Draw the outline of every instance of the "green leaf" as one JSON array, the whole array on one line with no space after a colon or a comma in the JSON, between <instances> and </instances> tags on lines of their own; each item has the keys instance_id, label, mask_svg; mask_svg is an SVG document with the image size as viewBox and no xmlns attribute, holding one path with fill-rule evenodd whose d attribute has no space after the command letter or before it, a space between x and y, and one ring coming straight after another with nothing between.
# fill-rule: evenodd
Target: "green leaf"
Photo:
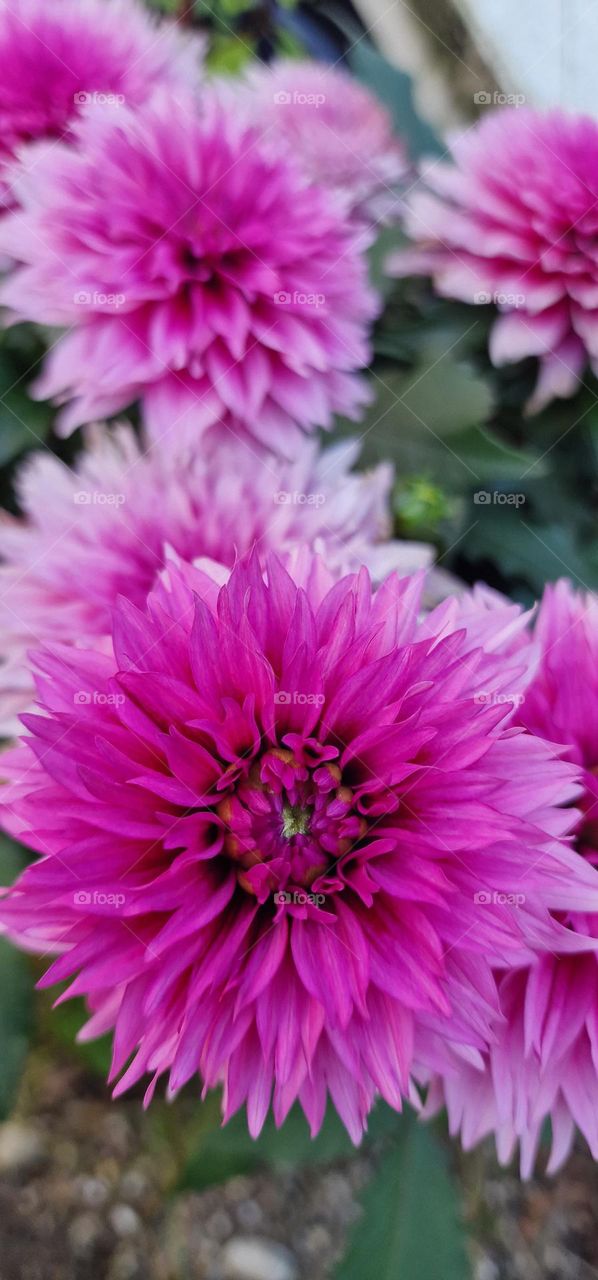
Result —
<instances>
[{"instance_id":1,"label":"green leaf","mask_svg":"<svg viewBox=\"0 0 598 1280\"><path fill-rule=\"evenodd\" d=\"M12 1108L28 1050L32 1024L33 984L26 957L4 938L0 938L0 1120L5 1119ZM23 850L3 835L0 839L0 885L10 884L19 873L24 864Z\"/></svg>"},{"instance_id":2,"label":"green leaf","mask_svg":"<svg viewBox=\"0 0 598 1280\"><path fill-rule=\"evenodd\" d=\"M350 1155L354 1148L343 1125L333 1109L329 1108L322 1128L316 1138L312 1139L301 1109L294 1107L281 1128L277 1129L270 1115L258 1140L252 1139L248 1132L245 1111L237 1113L224 1127L220 1127L219 1117L214 1116L214 1124L202 1134L183 1174L182 1187L199 1190L223 1181L234 1175L258 1170L263 1167L293 1164L312 1164Z\"/></svg>"},{"instance_id":3,"label":"green leaf","mask_svg":"<svg viewBox=\"0 0 598 1280\"><path fill-rule=\"evenodd\" d=\"M526 505L516 510L513 506L494 506L476 509L475 525L462 540L459 550L474 564L487 560L497 565L503 575L510 579L529 584L535 594L540 594L546 582L569 575L579 587L598 588L598 559L594 545L585 548L579 541L574 530L556 522L549 524L536 523L526 512Z\"/></svg>"},{"instance_id":4,"label":"green leaf","mask_svg":"<svg viewBox=\"0 0 598 1280\"><path fill-rule=\"evenodd\" d=\"M371 383L376 397L356 430L355 423L340 419L338 426L341 434L358 435L363 443L363 464L369 465L389 456L396 463L399 475L405 471L429 476L442 482L447 479L446 468L450 468L451 478L462 487L479 478L466 461L461 460L449 437L456 431L477 425L480 417L488 411L489 401L486 385L464 366L452 367L445 358L443 362L445 379L428 366L406 373L386 368L374 375ZM443 388L450 385L452 402Z\"/></svg>"},{"instance_id":5,"label":"green leaf","mask_svg":"<svg viewBox=\"0 0 598 1280\"><path fill-rule=\"evenodd\" d=\"M434 343L427 346L415 367L405 372L384 364L373 371L372 384L376 399L368 412L365 427L390 411L404 422L416 428L428 429L444 439L455 433L486 422L493 408L492 392L488 381L474 370L468 361L460 359L451 351Z\"/></svg>"},{"instance_id":6,"label":"green leaf","mask_svg":"<svg viewBox=\"0 0 598 1280\"><path fill-rule=\"evenodd\" d=\"M15 841L0 832L0 886L8 886L13 882L24 868L28 859L28 851Z\"/></svg>"},{"instance_id":7,"label":"green leaf","mask_svg":"<svg viewBox=\"0 0 598 1280\"><path fill-rule=\"evenodd\" d=\"M493 402L491 389L487 381L473 370L469 364L456 358L451 351L432 346L426 353L421 365L404 377L401 402L411 419L432 428L444 438L469 426L476 426L486 421L490 414Z\"/></svg>"},{"instance_id":8,"label":"green leaf","mask_svg":"<svg viewBox=\"0 0 598 1280\"><path fill-rule=\"evenodd\" d=\"M106 1035L89 1042L77 1042L77 1036L81 1028L89 1019L89 1012L83 999L75 998L53 1008L50 1003L44 1002L43 1015L43 1027L46 1035L57 1040L84 1064L91 1071L105 1080L108 1075L112 1058L111 1035ZM51 1004L56 1000L56 990L51 994Z\"/></svg>"},{"instance_id":9,"label":"green leaf","mask_svg":"<svg viewBox=\"0 0 598 1280\"><path fill-rule=\"evenodd\" d=\"M6 939L0 937L0 1121L9 1114L14 1101L28 1050L32 1019L32 982L25 956L14 948Z\"/></svg>"},{"instance_id":10,"label":"green leaf","mask_svg":"<svg viewBox=\"0 0 598 1280\"><path fill-rule=\"evenodd\" d=\"M376 1280L467 1280L471 1273L455 1187L447 1169L446 1153L430 1129L405 1115L398 1143L388 1151L363 1195L364 1214L355 1225L347 1253L337 1268L334 1280L363 1280L367 1276L376 1276Z\"/></svg>"},{"instance_id":11,"label":"green leaf","mask_svg":"<svg viewBox=\"0 0 598 1280\"><path fill-rule=\"evenodd\" d=\"M250 36L243 36L242 40L233 35L219 32L215 32L211 40L207 62L209 69L212 74L229 76L238 74L252 57L253 47Z\"/></svg>"},{"instance_id":12,"label":"green leaf","mask_svg":"<svg viewBox=\"0 0 598 1280\"><path fill-rule=\"evenodd\" d=\"M0 467L5 465L25 450L43 444L49 431L52 418L52 410L48 404L36 402L30 399L23 386L23 375L19 371L19 365L10 352L4 349L0 354Z\"/></svg>"},{"instance_id":13,"label":"green leaf","mask_svg":"<svg viewBox=\"0 0 598 1280\"><path fill-rule=\"evenodd\" d=\"M451 442L481 480L492 479L498 482L507 481L519 481L524 489L527 473L533 466L535 478L541 476L546 471L546 463L529 451L509 445L484 428L470 428L455 436Z\"/></svg>"},{"instance_id":14,"label":"green leaf","mask_svg":"<svg viewBox=\"0 0 598 1280\"><path fill-rule=\"evenodd\" d=\"M360 38L348 52L348 62L355 75L384 103L392 117L398 134L407 141L412 160L423 155L440 154L446 149L427 123L421 119L414 107L411 80L408 75L391 65L366 39Z\"/></svg>"},{"instance_id":15,"label":"green leaf","mask_svg":"<svg viewBox=\"0 0 598 1280\"><path fill-rule=\"evenodd\" d=\"M395 288L397 282L386 273L386 262L390 254L406 245L406 238L401 228L397 225L382 226L368 254L370 277L372 284L383 297L387 297ZM380 347L376 344L376 349L382 354L383 338Z\"/></svg>"},{"instance_id":16,"label":"green leaf","mask_svg":"<svg viewBox=\"0 0 598 1280\"><path fill-rule=\"evenodd\" d=\"M483 425L493 409L489 383L466 361L453 358L451 353L445 352L426 363L408 372L386 367L374 374L372 382L376 397L358 428L345 420L338 420L338 432L343 435L358 435L362 442L362 461L367 466L389 457L395 464L399 481L408 476L417 476L458 494L510 479L521 488L523 475L533 466L535 477L542 473L535 453L509 445Z\"/></svg>"}]
</instances>

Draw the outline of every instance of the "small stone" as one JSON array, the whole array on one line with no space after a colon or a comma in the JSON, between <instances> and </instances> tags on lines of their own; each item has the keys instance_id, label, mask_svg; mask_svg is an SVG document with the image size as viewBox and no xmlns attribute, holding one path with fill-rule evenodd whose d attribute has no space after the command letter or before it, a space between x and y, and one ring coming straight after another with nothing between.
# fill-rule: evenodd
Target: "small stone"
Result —
<instances>
[{"instance_id":1,"label":"small stone","mask_svg":"<svg viewBox=\"0 0 598 1280\"><path fill-rule=\"evenodd\" d=\"M227 1199L237 1203L247 1197L251 1190L251 1181L246 1175L237 1175L230 1179L224 1188L225 1195Z\"/></svg>"},{"instance_id":2,"label":"small stone","mask_svg":"<svg viewBox=\"0 0 598 1280\"><path fill-rule=\"evenodd\" d=\"M476 1280L499 1280L499 1270L495 1262L489 1256L484 1256L477 1261L474 1274Z\"/></svg>"},{"instance_id":3,"label":"small stone","mask_svg":"<svg viewBox=\"0 0 598 1280\"><path fill-rule=\"evenodd\" d=\"M82 1201L90 1208L95 1209L101 1208L106 1202L108 1198L108 1188L106 1184L102 1179L89 1176L85 1176L78 1180L78 1187Z\"/></svg>"},{"instance_id":4,"label":"small stone","mask_svg":"<svg viewBox=\"0 0 598 1280\"><path fill-rule=\"evenodd\" d=\"M347 1223L354 1220L356 1215L356 1206L349 1180L344 1174L332 1170L322 1178L320 1191L322 1202L334 1216L337 1220Z\"/></svg>"},{"instance_id":5,"label":"small stone","mask_svg":"<svg viewBox=\"0 0 598 1280\"><path fill-rule=\"evenodd\" d=\"M316 1223L308 1229L305 1235L304 1242L305 1248L310 1255L315 1256L325 1253L331 1246L331 1237L330 1233L324 1225L320 1223Z\"/></svg>"},{"instance_id":6,"label":"small stone","mask_svg":"<svg viewBox=\"0 0 598 1280\"><path fill-rule=\"evenodd\" d=\"M298 1274L297 1262L288 1249L265 1238L237 1236L228 1242L221 1251L220 1259L222 1274L227 1280L297 1280Z\"/></svg>"},{"instance_id":7,"label":"small stone","mask_svg":"<svg viewBox=\"0 0 598 1280\"><path fill-rule=\"evenodd\" d=\"M141 1223L139 1216L131 1206L124 1204L116 1204L112 1209L109 1216L109 1220L112 1227L116 1234L121 1237L127 1237L133 1235L139 1230Z\"/></svg>"},{"instance_id":8,"label":"small stone","mask_svg":"<svg viewBox=\"0 0 598 1280\"><path fill-rule=\"evenodd\" d=\"M139 1280L147 1275L146 1269L131 1244L122 1244L111 1258L106 1280Z\"/></svg>"},{"instance_id":9,"label":"small stone","mask_svg":"<svg viewBox=\"0 0 598 1280\"><path fill-rule=\"evenodd\" d=\"M73 1253L77 1256L84 1256L92 1253L102 1236L102 1224L92 1213L82 1213L73 1219L68 1229L68 1237Z\"/></svg>"},{"instance_id":10,"label":"small stone","mask_svg":"<svg viewBox=\"0 0 598 1280\"><path fill-rule=\"evenodd\" d=\"M55 1164L61 1167L64 1173L71 1174L76 1170L78 1163L78 1151L75 1142L68 1141L57 1141L52 1144L52 1159Z\"/></svg>"},{"instance_id":11,"label":"small stone","mask_svg":"<svg viewBox=\"0 0 598 1280\"><path fill-rule=\"evenodd\" d=\"M233 1228L233 1223L229 1214L224 1209L218 1209L207 1218L205 1225L206 1232L211 1237L217 1240L223 1240L232 1234Z\"/></svg>"},{"instance_id":12,"label":"small stone","mask_svg":"<svg viewBox=\"0 0 598 1280\"><path fill-rule=\"evenodd\" d=\"M239 1225L244 1231L253 1231L262 1225L264 1215L260 1205L255 1199L247 1199L239 1204L237 1208L237 1217Z\"/></svg>"},{"instance_id":13,"label":"small stone","mask_svg":"<svg viewBox=\"0 0 598 1280\"><path fill-rule=\"evenodd\" d=\"M0 1172L7 1173L17 1172L23 1169L31 1168L43 1160L44 1150L42 1139L36 1130L17 1121L10 1121L0 1125Z\"/></svg>"},{"instance_id":14,"label":"small stone","mask_svg":"<svg viewBox=\"0 0 598 1280\"><path fill-rule=\"evenodd\" d=\"M135 1169L130 1169L123 1175L121 1183L121 1193L128 1199L135 1201L141 1201L150 1189L150 1184L148 1178L142 1171Z\"/></svg>"}]
</instances>

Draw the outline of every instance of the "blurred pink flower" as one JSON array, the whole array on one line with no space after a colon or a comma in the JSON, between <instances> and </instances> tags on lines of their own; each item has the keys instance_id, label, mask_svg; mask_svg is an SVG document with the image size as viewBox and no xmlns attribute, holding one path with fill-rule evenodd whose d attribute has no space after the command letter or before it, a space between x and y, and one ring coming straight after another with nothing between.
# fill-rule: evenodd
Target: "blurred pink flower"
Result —
<instances>
[{"instance_id":1,"label":"blurred pink flower","mask_svg":"<svg viewBox=\"0 0 598 1280\"><path fill-rule=\"evenodd\" d=\"M598 183L598 123L589 117L569 116L558 110L544 112L523 108L499 108L452 142L454 165L431 163L424 172L422 186L410 197L406 228L417 247L397 253L389 262L390 273L430 275L439 294L473 303L495 303L500 313L492 328L489 353L496 366L536 355L540 362L538 382L528 408L537 411L555 396L568 397L577 391L587 362L598 373L598 258L596 250Z\"/></svg>"},{"instance_id":2,"label":"blurred pink flower","mask_svg":"<svg viewBox=\"0 0 598 1280\"><path fill-rule=\"evenodd\" d=\"M334 571L348 571L365 562L378 580L394 568L405 574L430 564L433 549L422 543L387 541L391 530L389 499L394 472L388 463L364 473L350 472L360 452L357 442L347 441L322 451L315 441L306 440L296 460L290 463L240 442L215 442L207 448L177 454L139 445L132 429L124 424L110 430L99 426L88 430L85 449L72 469L47 452L32 454L17 474L16 489L24 520L0 513L0 626L3 638L3 660L0 670L0 735L19 731L17 715L31 704L34 680L26 656L29 649L54 640L92 646L110 630L113 610L120 591L142 606L170 547L187 560L205 556L229 566L255 543L262 558L270 550L287 551L300 542L322 551Z\"/></svg>"},{"instance_id":3,"label":"blurred pink flower","mask_svg":"<svg viewBox=\"0 0 598 1280\"><path fill-rule=\"evenodd\" d=\"M132 108L141 105L159 85L192 85L199 75L200 43L183 34L174 24L158 24L137 0L47 0L2 0L0 7L0 164L6 164L24 144L67 136L82 107L90 104L104 113L125 103Z\"/></svg>"},{"instance_id":4,"label":"blurred pink flower","mask_svg":"<svg viewBox=\"0 0 598 1280\"><path fill-rule=\"evenodd\" d=\"M140 396L147 426L154 437L169 435L174 445L190 418L196 432L232 421L286 457L299 450L304 430L331 426L334 412L356 417L370 393L357 371L370 357L369 327L378 309L378 298L368 286L362 234L349 225L331 194L311 184L291 159L272 155L236 113L205 96L201 105L158 92L140 111L88 112L77 127L77 146L39 149L34 175L22 175L15 185L22 210L0 223L0 248L20 263L0 292L13 317L69 327L48 356L35 394L70 402L58 421L65 435L84 422L111 415Z\"/></svg>"},{"instance_id":5,"label":"blurred pink flower","mask_svg":"<svg viewBox=\"0 0 598 1280\"><path fill-rule=\"evenodd\" d=\"M274 146L286 148L302 163L313 180L338 192L355 218L367 224L376 223L398 213L400 207L397 184L409 171L405 147L393 130L391 118L383 104L351 75L341 68L307 60L282 59L270 65L250 64L246 74L246 91L236 82L231 82L229 92L246 107L252 120L259 125Z\"/></svg>"},{"instance_id":6,"label":"blurred pink flower","mask_svg":"<svg viewBox=\"0 0 598 1280\"><path fill-rule=\"evenodd\" d=\"M396 1109L411 1092L412 1070L480 1061L499 1018L493 967L524 964L540 949L585 945L553 919L549 911L598 907L598 874L562 841L575 818L576 770L549 744L508 726L500 694L522 678L528 647L506 659L503 645L517 627L517 608L495 606L493 634L480 646L476 620L452 630L452 601L419 622L421 580L390 577L374 595L366 569L335 582L319 559L299 550L291 575L271 556L264 576L256 555L238 564L223 586L203 570L171 565L142 609L123 599L115 610L112 653L56 646L38 656L40 715L25 717L29 737L6 756L0 804L4 826L42 855L0 901L0 919L13 938L32 950L58 953L43 985L73 979L65 995L85 994L93 1012L85 1039L113 1029L116 1095L150 1072L148 1103L160 1076L167 1075L169 1097L199 1073L205 1089L222 1083L225 1119L246 1103L250 1132L258 1135L270 1105L279 1124L297 1099L316 1133L329 1096L356 1142L378 1092ZM515 887L524 900L516 909L505 898Z\"/></svg>"},{"instance_id":7,"label":"blurred pink flower","mask_svg":"<svg viewBox=\"0 0 598 1280\"><path fill-rule=\"evenodd\" d=\"M519 1141L523 1176L531 1175L546 1120L552 1123L552 1152L547 1170L556 1172L570 1151L577 1125L598 1159L598 960L595 953L565 955L548 953L518 972L505 972L500 978L500 994L505 1023L484 1059L484 1069L451 1070L433 1082L428 1105L430 1111L446 1103L452 1132L460 1135L467 1149L488 1134L495 1134L500 1161L509 1163ZM581 770L584 788L575 835L580 864L598 865L598 600L575 593L565 581L546 588L534 633L541 652L539 668L519 707L517 719L534 733L561 744L567 758ZM573 934L598 939L598 920L589 903L560 917Z\"/></svg>"}]
</instances>

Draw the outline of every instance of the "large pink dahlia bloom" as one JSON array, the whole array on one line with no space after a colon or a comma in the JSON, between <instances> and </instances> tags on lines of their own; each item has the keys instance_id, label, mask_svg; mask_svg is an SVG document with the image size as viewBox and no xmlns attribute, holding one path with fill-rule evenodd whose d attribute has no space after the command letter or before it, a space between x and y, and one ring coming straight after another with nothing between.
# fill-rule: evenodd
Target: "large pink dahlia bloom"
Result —
<instances>
[{"instance_id":1,"label":"large pink dahlia bloom","mask_svg":"<svg viewBox=\"0 0 598 1280\"><path fill-rule=\"evenodd\" d=\"M423 176L423 187L411 196L406 227L418 247L399 254L393 261L397 274L430 274L439 293L471 303L494 302L501 313L492 328L489 353L496 366L532 355L540 359L539 379L529 409L539 409L555 396L568 397L578 389L580 376L587 362L598 373L598 251L596 242L598 186L598 123L593 119L525 108L499 109L453 141L454 166L432 163Z\"/></svg>"},{"instance_id":2,"label":"large pink dahlia bloom","mask_svg":"<svg viewBox=\"0 0 598 1280\"><path fill-rule=\"evenodd\" d=\"M553 1141L548 1170L553 1173L567 1158L577 1125L585 1137L594 1157L598 1158L598 963L596 954L546 954L524 969L500 976L501 1005L505 1022L480 1071L470 1067L458 1073L451 1071L432 1083L430 1109L446 1102L452 1131L460 1134L467 1148L488 1134L495 1134L500 1160L509 1162L519 1141L523 1176L531 1174L545 1121L551 1120ZM564 745L566 756L580 769L584 787L576 829L576 846L580 863L598 865L598 602L595 597L576 594L565 581L546 588L534 633L541 650L539 668L520 705L517 717L534 733ZM598 919L589 909L566 913L560 917L572 931L598 938Z\"/></svg>"},{"instance_id":3,"label":"large pink dahlia bloom","mask_svg":"<svg viewBox=\"0 0 598 1280\"><path fill-rule=\"evenodd\" d=\"M67 134L82 108L88 104L105 111L126 103L131 107L140 106L159 85L192 84L198 73L199 48L173 24L157 24L137 0L0 0L0 164L10 160L23 144L50 138L55 140Z\"/></svg>"},{"instance_id":4,"label":"large pink dahlia bloom","mask_svg":"<svg viewBox=\"0 0 598 1280\"><path fill-rule=\"evenodd\" d=\"M275 156L260 143L259 131L208 97L200 110L194 102L159 93L139 112L89 113L77 128L78 147L55 146L39 152L34 174L17 181L20 215L6 218L0 230L0 247L22 265L4 285L0 297L16 317L69 327L48 357L36 394L71 402L59 419L64 434L84 422L110 415L141 396L146 423L154 436L175 435L191 417L197 431L230 420L286 455L299 449L303 428L330 427L334 411L354 416L369 397L364 380L355 373L370 358L368 327L377 309L377 298L367 284L367 264L353 229L332 194L311 185L290 157Z\"/></svg>"},{"instance_id":5,"label":"large pink dahlia bloom","mask_svg":"<svg viewBox=\"0 0 598 1280\"><path fill-rule=\"evenodd\" d=\"M246 73L246 91L235 83L236 102L244 104L251 117L264 131L273 144L287 148L300 160L314 181L331 187L341 195L354 217L366 223L377 222L399 211L397 185L408 171L405 147L394 132L391 119L383 104L343 69L312 61L282 59L268 66L252 64Z\"/></svg>"},{"instance_id":6,"label":"large pink dahlia bloom","mask_svg":"<svg viewBox=\"0 0 598 1280\"><path fill-rule=\"evenodd\" d=\"M430 563L432 550L424 544L388 541L391 525L389 506L393 469L385 463L366 473L350 472L360 448L351 440L322 451L314 441L306 440L299 457L291 463L237 443L216 442L202 450L180 455L142 447L129 426L89 428L86 448L72 469L47 452L32 454L17 475L16 488L24 519L0 514L0 627L3 639L0 672L0 735L19 731L15 716L30 705L34 688L27 652L51 640L92 645L110 631L113 608L120 592L142 606L170 548L189 561L203 556L230 566L255 543L261 556L273 549L284 552L300 542L321 551L334 571L347 571L365 562L378 581L393 568L407 574Z\"/></svg>"},{"instance_id":7,"label":"large pink dahlia bloom","mask_svg":"<svg viewBox=\"0 0 598 1280\"><path fill-rule=\"evenodd\" d=\"M454 630L452 602L419 623L419 580L389 578L373 596L367 570L334 582L320 560L301 553L291 575L274 556L264 578L256 555L239 564L223 586L198 568L170 566L143 609L123 600L115 613L112 654L57 646L38 657L41 715L25 717L29 737L4 757L3 824L41 854L0 902L1 922L25 947L59 953L43 984L73 978L67 994L85 994L93 1011L86 1037L113 1029L116 1093L151 1072L148 1101L159 1077L167 1074L169 1096L199 1072L205 1088L222 1083L226 1118L246 1102L250 1131L258 1134L271 1102L278 1123L297 1098L316 1133L329 1095L356 1141L377 1093L400 1108L415 1063L439 1065L451 1057L477 1062L493 1035L498 1012L492 966L531 959L536 947L585 946L553 920L548 909L598 906L598 875L561 840L575 816L576 770L549 744L504 725L503 687L521 679L521 653L514 665L503 654L513 623L513 607L497 608L493 640L480 642L475 621Z\"/></svg>"}]
</instances>

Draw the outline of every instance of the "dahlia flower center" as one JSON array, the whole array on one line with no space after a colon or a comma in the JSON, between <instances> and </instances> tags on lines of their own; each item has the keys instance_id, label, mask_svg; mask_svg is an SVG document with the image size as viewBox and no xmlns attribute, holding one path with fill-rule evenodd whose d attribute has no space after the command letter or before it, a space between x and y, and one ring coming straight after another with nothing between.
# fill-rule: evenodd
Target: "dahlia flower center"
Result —
<instances>
[{"instance_id":1,"label":"dahlia flower center","mask_svg":"<svg viewBox=\"0 0 598 1280\"><path fill-rule=\"evenodd\" d=\"M282 807L282 834L286 839L290 839L294 836L308 834L310 822L310 810L299 805L294 806L288 803L284 803Z\"/></svg>"},{"instance_id":2,"label":"dahlia flower center","mask_svg":"<svg viewBox=\"0 0 598 1280\"><path fill-rule=\"evenodd\" d=\"M343 783L339 765L322 758L313 760L300 751L297 755L284 748L275 748L265 752L252 763L249 773L236 783L217 809L223 829L223 852L235 865L239 886L262 902L277 892L312 889L331 893L338 864L365 834L367 822L355 809L353 791Z\"/></svg>"}]
</instances>

